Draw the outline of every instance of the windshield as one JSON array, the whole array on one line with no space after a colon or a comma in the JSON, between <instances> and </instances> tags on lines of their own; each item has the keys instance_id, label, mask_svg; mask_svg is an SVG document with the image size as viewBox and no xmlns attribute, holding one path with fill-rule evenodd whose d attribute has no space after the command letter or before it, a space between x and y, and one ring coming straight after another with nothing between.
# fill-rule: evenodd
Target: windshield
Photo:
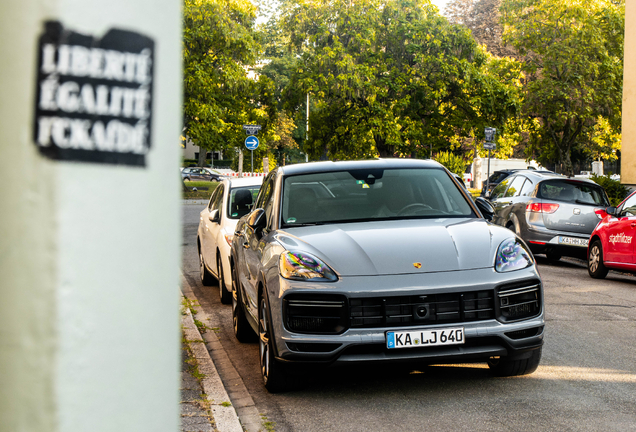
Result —
<instances>
[{"instance_id":1,"label":"windshield","mask_svg":"<svg viewBox=\"0 0 636 432\"><path fill-rule=\"evenodd\" d=\"M229 193L227 214L230 219L238 219L250 212L258 194L261 185L250 186L237 188L232 188Z\"/></svg>"},{"instance_id":2,"label":"windshield","mask_svg":"<svg viewBox=\"0 0 636 432\"><path fill-rule=\"evenodd\" d=\"M282 214L283 226L296 226L308 224L320 224L361 221L416 218L459 217L475 217L471 207L464 196L444 170L438 169L365 169L359 170L298 175L285 178L283 187Z\"/></svg>"},{"instance_id":3,"label":"windshield","mask_svg":"<svg viewBox=\"0 0 636 432\"><path fill-rule=\"evenodd\" d=\"M563 180L550 180L541 182L538 197L547 199L572 203L602 206L609 206L609 202L603 189L598 185L582 182Z\"/></svg>"}]
</instances>

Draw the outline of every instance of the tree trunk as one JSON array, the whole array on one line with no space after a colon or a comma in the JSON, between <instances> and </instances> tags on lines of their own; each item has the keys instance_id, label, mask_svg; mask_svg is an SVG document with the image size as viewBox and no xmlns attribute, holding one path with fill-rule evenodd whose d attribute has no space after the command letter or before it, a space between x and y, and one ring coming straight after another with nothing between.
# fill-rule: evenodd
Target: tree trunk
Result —
<instances>
[{"instance_id":1,"label":"tree trunk","mask_svg":"<svg viewBox=\"0 0 636 432\"><path fill-rule=\"evenodd\" d=\"M375 145L378 152L380 158L389 158L394 156L395 150L394 146L387 145L385 138L378 135L374 135Z\"/></svg>"},{"instance_id":2,"label":"tree trunk","mask_svg":"<svg viewBox=\"0 0 636 432\"><path fill-rule=\"evenodd\" d=\"M198 164L196 164L200 167L204 167L205 165L206 157L207 153L207 149L205 149L200 146L199 147L199 151Z\"/></svg>"}]
</instances>

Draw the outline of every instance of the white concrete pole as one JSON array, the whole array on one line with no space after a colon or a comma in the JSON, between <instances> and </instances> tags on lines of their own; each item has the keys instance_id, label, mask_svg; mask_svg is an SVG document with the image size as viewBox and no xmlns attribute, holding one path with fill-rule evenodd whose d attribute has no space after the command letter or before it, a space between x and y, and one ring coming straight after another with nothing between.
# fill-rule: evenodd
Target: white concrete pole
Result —
<instances>
[{"instance_id":1,"label":"white concrete pole","mask_svg":"<svg viewBox=\"0 0 636 432\"><path fill-rule=\"evenodd\" d=\"M2 218L0 225L0 430L14 432L83 431L177 431L179 422L179 303L178 296L180 183L177 176L180 150L176 144L181 128L181 4L180 0L25 0L0 2L0 202ZM109 33L127 36L116 45L81 45L102 38L113 28L136 33L140 38L128 37L133 33ZM45 38L45 21L58 21L68 33L60 34L59 44ZM144 51L125 44L143 39L154 43L154 50Z\"/></svg>"}]
</instances>

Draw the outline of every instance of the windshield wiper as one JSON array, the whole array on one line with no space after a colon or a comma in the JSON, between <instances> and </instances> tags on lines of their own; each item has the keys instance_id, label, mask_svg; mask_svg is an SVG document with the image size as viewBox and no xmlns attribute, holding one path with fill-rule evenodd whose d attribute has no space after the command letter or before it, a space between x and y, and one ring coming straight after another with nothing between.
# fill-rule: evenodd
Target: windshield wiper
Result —
<instances>
[{"instance_id":1,"label":"windshield wiper","mask_svg":"<svg viewBox=\"0 0 636 432\"><path fill-rule=\"evenodd\" d=\"M575 203L589 205L600 205L593 202L584 201L576 198Z\"/></svg>"},{"instance_id":2,"label":"windshield wiper","mask_svg":"<svg viewBox=\"0 0 636 432\"><path fill-rule=\"evenodd\" d=\"M312 226L323 225L326 223L324 222L307 222L305 223L285 223L284 226L287 227L295 227Z\"/></svg>"}]
</instances>

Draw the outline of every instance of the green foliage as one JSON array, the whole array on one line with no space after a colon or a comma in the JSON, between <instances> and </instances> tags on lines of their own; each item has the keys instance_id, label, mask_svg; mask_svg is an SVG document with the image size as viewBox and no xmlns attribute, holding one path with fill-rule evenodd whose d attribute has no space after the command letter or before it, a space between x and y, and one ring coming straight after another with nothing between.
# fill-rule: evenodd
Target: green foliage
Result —
<instances>
[{"instance_id":1,"label":"green foliage","mask_svg":"<svg viewBox=\"0 0 636 432\"><path fill-rule=\"evenodd\" d=\"M258 94L262 98L269 97L267 81L249 79L245 68L254 63L260 46L254 29L255 7L247 0L184 0L183 45L184 98L183 102L184 134L202 148L217 150L239 145L244 139L243 124L262 121L266 114L255 107L254 100Z\"/></svg>"},{"instance_id":2,"label":"green foliage","mask_svg":"<svg viewBox=\"0 0 636 432\"><path fill-rule=\"evenodd\" d=\"M436 157L435 160L441 164L445 167L450 171L462 177L465 171L467 165L465 160L460 156L455 155L451 152L439 152Z\"/></svg>"},{"instance_id":3,"label":"green foliage","mask_svg":"<svg viewBox=\"0 0 636 432\"><path fill-rule=\"evenodd\" d=\"M600 176L592 175L591 180L595 182L604 188L610 200L611 206L617 206L626 198L629 193L629 189L623 185L617 180L612 180L609 175L604 176Z\"/></svg>"},{"instance_id":4,"label":"green foliage","mask_svg":"<svg viewBox=\"0 0 636 432\"><path fill-rule=\"evenodd\" d=\"M278 23L290 40L287 50L269 70L270 76L283 76L290 81L280 92L280 101L299 123L307 92L312 97L307 148L313 159L324 155L332 159L350 159L406 155L429 156L429 145L436 151L448 149L452 139L474 135L483 139L483 128L489 125L505 132L508 117L515 116L519 108L519 67L512 67L515 61L495 59L478 46L466 28L450 24L427 0L363 0L355 2L339 2L302 0L296 3L284 2Z\"/></svg>"},{"instance_id":5,"label":"green foliage","mask_svg":"<svg viewBox=\"0 0 636 432\"><path fill-rule=\"evenodd\" d=\"M503 0L501 9L504 26L504 40L514 46L524 58L523 69L526 75L523 91L523 114L530 139L528 153L537 155L540 162L560 161L564 166L566 174L573 175L571 152L587 147L595 135L593 129L601 117L608 120L609 135L620 133L622 92L624 22L624 1L618 0Z\"/></svg>"}]
</instances>

